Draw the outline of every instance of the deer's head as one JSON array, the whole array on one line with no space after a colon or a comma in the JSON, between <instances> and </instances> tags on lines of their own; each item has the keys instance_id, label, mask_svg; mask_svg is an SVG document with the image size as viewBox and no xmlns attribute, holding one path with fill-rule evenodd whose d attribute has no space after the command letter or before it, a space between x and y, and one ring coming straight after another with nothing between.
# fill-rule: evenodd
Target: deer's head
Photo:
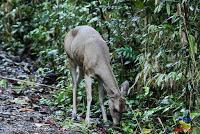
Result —
<instances>
[{"instance_id":1,"label":"deer's head","mask_svg":"<svg viewBox=\"0 0 200 134\"><path fill-rule=\"evenodd\" d=\"M129 83L130 82L126 81L122 83L121 88L120 94L117 95L109 99L109 105L110 111L113 121L114 125L119 125L121 119L122 113L126 111L125 98L126 95L129 87Z\"/></svg>"}]
</instances>

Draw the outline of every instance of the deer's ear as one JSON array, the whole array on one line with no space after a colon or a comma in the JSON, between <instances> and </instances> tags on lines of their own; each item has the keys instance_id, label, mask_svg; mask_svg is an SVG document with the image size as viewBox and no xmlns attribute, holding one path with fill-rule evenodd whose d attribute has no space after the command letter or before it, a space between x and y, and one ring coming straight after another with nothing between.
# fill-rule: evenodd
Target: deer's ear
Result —
<instances>
[{"instance_id":1,"label":"deer's ear","mask_svg":"<svg viewBox=\"0 0 200 134\"><path fill-rule=\"evenodd\" d=\"M125 81L121 84L121 94L124 96L126 96L129 88L129 82L127 80Z\"/></svg>"}]
</instances>

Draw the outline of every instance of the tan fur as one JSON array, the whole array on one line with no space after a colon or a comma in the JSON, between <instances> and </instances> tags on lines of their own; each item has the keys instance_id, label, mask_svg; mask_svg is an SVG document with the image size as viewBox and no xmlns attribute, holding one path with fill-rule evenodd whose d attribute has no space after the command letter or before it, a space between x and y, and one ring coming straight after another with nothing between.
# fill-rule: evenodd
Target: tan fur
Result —
<instances>
[{"instance_id":1,"label":"tan fur","mask_svg":"<svg viewBox=\"0 0 200 134\"><path fill-rule=\"evenodd\" d=\"M96 30L89 26L79 26L69 31L65 38L64 42L64 46L68 56L73 82L73 107L72 118L76 118L77 105L76 102L77 95L76 94L77 86L81 78L84 76L86 84L87 106L86 119L89 123L90 117L90 107L92 99L92 87L91 89L92 81L92 77L97 76L99 83L99 99L104 120L107 121L107 118L103 104L103 97L104 99L103 90L104 90L103 85L106 87L107 94L110 99L109 103L110 109L114 124L119 124L120 117L115 117L116 115L120 116L121 112L125 112L125 102L122 94L118 87L117 83L112 70L110 63L109 49L106 43L101 36ZM116 110L118 112L115 114Z\"/></svg>"}]
</instances>

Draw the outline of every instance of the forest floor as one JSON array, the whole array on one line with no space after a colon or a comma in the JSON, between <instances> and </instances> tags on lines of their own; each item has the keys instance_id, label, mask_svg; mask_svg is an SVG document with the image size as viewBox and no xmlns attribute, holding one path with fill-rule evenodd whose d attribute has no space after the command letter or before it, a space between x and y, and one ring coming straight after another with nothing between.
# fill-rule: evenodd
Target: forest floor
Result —
<instances>
[{"instance_id":1,"label":"forest floor","mask_svg":"<svg viewBox=\"0 0 200 134\"><path fill-rule=\"evenodd\" d=\"M65 134L75 133L79 133L75 130L63 129L57 122L52 119L52 113L56 112L55 109L46 105L40 105L39 100L43 97L48 97L50 94L49 88L42 88L39 86L31 85L33 86L27 86L25 83L24 85L15 79L20 79L24 80L28 78L31 79L31 78L35 79L34 74L34 66L30 63L20 60L19 56L14 56L0 50L0 134L56 134L60 134L67 133Z\"/></svg>"},{"instance_id":2,"label":"forest floor","mask_svg":"<svg viewBox=\"0 0 200 134\"><path fill-rule=\"evenodd\" d=\"M44 78L37 74L35 66L33 61L26 59L26 61L21 60L20 56L15 56L3 51L0 48L0 134L69 134L92 133L98 133L103 134L108 133L109 129L109 125L103 125L100 121L99 116L94 116L95 120L95 125L89 128L85 128L84 124L79 121L77 122L72 122L70 115L69 110L65 111L66 107L64 107L65 109L59 107L46 105L41 103L41 100L45 98L51 100L52 96L56 89L50 86L51 84L42 85ZM64 127L63 122L67 121L66 118L70 121L65 125L71 127ZM115 133L120 134L120 127ZM60 117L59 113L63 113ZM33 80L35 82L29 82ZM82 121L84 118L83 114Z\"/></svg>"}]
</instances>

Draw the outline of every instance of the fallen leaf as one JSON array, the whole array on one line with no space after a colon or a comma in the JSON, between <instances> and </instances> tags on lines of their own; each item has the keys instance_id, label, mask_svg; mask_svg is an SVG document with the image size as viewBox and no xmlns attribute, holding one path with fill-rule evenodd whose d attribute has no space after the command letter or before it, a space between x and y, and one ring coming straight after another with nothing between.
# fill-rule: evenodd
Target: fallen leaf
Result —
<instances>
[{"instance_id":1,"label":"fallen leaf","mask_svg":"<svg viewBox=\"0 0 200 134\"><path fill-rule=\"evenodd\" d=\"M47 119L45 122L45 124L54 125L55 123L55 121L50 119Z\"/></svg>"},{"instance_id":2,"label":"fallen leaf","mask_svg":"<svg viewBox=\"0 0 200 134\"><path fill-rule=\"evenodd\" d=\"M25 98L14 98L16 99L10 101L13 103L23 105L27 105L28 103L27 104L27 99Z\"/></svg>"},{"instance_id":3,"label":"fallen leaf","mask_svg":"<svg viewBox=\"0 0 200 134\"><path fill-rule=\"evenodd\" d=\"M21 112L34 112L34 109L24 108L22 108L18 110Z\"/></svg>"},{"instance_id":4,"label":"fallen leaf","mask_svg":"<svg viewBox=\"0 0 200 134\"><path fill-rule=\"evenodd\" d=\"M35 123L36 126L39 127L45 126L49 126L50 124L39 123Z\"/></svg>"},{"instance_id":5,"label":"fallen leaf","mask_svg":"<svg viewBox=\"0 0 200 134\"><path fill-rule=\"evenodd\" d=\"M3 91L1 87L0 90L0 94L3 94Z\"/></svg>"}]
</instances>

